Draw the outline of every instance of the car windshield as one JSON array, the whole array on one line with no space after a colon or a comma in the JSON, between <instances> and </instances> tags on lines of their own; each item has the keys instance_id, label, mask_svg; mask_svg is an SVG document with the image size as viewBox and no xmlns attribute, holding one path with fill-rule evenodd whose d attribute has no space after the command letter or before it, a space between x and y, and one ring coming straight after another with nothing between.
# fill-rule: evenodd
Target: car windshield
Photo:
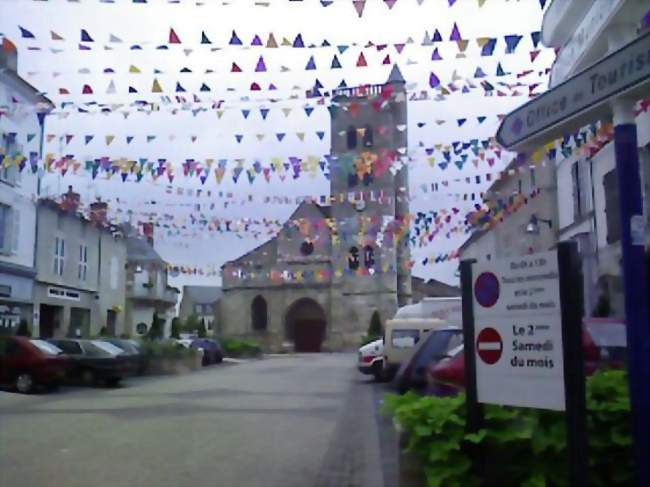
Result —
<instances>
[{"instance_id":1,"label":"car windshield","mask_svg":"<svg viewBox=\"0 0 650 487\"><path fill-rule=\"evenodd\" d=\"M52 355L54 356L62 354L64 352L60 348L50 343L43 340L34 339L29 341L44 353L48 355Z\"/></svg>"},{"instance_id":2,"label":"car windshield","mask_svg":"<svg viewBox=\"0 0 650 487\"><path fill-rule=\"evenodd\" d=\"M124 354L124 350L110 343L103 341L98 340L94 340L87 343L106 353L113 355L119 355Z\"/></svg>"}]
</instances>

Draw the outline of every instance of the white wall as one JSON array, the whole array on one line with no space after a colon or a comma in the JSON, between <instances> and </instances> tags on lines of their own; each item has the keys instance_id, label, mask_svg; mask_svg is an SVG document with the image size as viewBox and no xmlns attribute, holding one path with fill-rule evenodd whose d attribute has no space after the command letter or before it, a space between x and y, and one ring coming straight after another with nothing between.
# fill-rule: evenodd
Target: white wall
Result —
<instances>
[{"instance_id":1,"label":"white wall","mask_svg":"<svg viewBox=\"0 0 650 487\"><path fill-rule=\"evenodd\" d=\"M9 229L9 237L13 240L9 253L0 253L0 261L32 268L34 267L34 251L36 212L33 200L36 196L38 176L31 171L29 161L25 162L25 167L21 173L12 160L11 169L15 174L15 184L11 184L5 181L0 181L0 203L11 207L14 215L13 222ZM0 134L16 133L15 143L10 149L29 157L30 152L39 153L41 131L36 113L21 94L0 81L0 105L10 109L0 117ZM0 143L4 153L7 148L6 138L1 138ZM31 141L27 143L27 134L36 134ZM12 98L18 99L22 103L13 103ZM16 229L19 233L14 237Z\"/></svg>"}]
</instances>

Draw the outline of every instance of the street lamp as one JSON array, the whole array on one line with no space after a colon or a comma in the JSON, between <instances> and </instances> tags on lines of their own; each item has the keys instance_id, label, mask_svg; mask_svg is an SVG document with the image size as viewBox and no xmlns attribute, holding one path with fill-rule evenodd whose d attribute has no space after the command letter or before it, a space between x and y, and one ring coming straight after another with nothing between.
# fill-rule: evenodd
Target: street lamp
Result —
<instances>
[{"instance_id":1,"label":"street lamp","mask_svg":"<svg viewBox=\"0 0 650 487\"><path fill-rule=\"evenodd\" d=\"M536 214L532 214L529 222L526 227L526 233L531 234L537 235L540 233L540 229L539 222L542 222L548 224L550 230L552 227L552 220L539 218Z\"/></svg>"}]
</instances>

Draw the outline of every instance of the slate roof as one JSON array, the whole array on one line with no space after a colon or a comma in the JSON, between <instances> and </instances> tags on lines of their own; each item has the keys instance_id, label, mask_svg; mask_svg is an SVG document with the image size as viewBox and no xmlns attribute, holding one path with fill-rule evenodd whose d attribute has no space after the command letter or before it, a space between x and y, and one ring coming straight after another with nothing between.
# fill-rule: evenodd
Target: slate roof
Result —
<instances>
[{"instance_id":1,"label":"slate roof","mask_svg":"<svg viewBox=\"0 0 650 487\"><path fill-rule=\"evenodd\" d=\"M221 287L217 286L208 286L186 285L183 288L183 298L191 300L194 304L212 304L220 299L223 293Z\"/></svg>"},{"instance_id":2,"label":"slate roof","mask_svg":"<svg viewBox=\"0 0 650 487\"><path fill-rule=\"evenodd\" d=\"M150 244L145 239L134 237L129 237L126 239L127 249L127 259L129 262L144 263L158 263L163 265L167 264L165 262Z\"/></svg>"}]
</instances>

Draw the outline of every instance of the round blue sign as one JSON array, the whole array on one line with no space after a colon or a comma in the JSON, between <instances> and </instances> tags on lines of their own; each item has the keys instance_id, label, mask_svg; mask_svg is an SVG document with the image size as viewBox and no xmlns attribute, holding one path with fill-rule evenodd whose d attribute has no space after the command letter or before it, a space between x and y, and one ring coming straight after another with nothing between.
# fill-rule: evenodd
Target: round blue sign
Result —
<instances>
[{"instance_id":1,"label":"round blue sign","mask_svg":"<svg viewBox=\"0 0 650 487\"><path fill-rule=\"evenodd\" d=\"M500 285L497 276L491 272L484 272L478 276L475 283L474 290L476 300L482 307L489 308L493 307L498 301L500 293Z\"/></svg>"}]
</instances>

